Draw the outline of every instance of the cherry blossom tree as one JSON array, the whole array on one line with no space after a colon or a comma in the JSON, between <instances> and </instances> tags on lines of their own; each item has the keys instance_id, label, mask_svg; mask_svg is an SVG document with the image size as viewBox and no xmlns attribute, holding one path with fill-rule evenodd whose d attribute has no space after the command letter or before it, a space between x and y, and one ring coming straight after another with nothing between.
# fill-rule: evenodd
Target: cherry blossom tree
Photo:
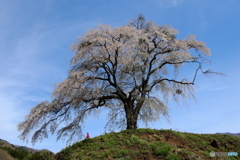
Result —
<instances>
[{"instance_id":1,"label":"cherry blossom tree","mask_svg":"<svg viewBox=\"0 0 240 160\"><path fill-rule=\"evenodd\" d=\"M49 133L57 133L57 139L67 137L69 141L81 135L85 120L91 115L98 116L102 110L109 110L108 122L106 125L106 130L117 129L136 129L140 120L146 124L153 121L159 120L161 115L168 117L168 99L178 102L182 99L190 98L194 98L194 88L197 75L201 73L205 74L216 73L209 70L203 71L202 65L209 63L205 56L210 56L210 51L203 42L195 40L195 36L191 35L184 39L177 39L175 35L179 32L172 27L167 25L158 25L152 22L147 22L144 17L140 15L137 19L132 20L128 25L112 28L110 26L101 24L98 28L89 30L84 36L78 38L78 41L71 46L75 54L71 61L72 68L69 72L69 76L65 80L58 84L52 94L52 102L45 101L32 108L30 112L18 126L18 128L21 133L19 137L23 140L27 140L33 130L32 141L34 143L48 137ZM185 65L185 69L190 64L195 64L190 66L192 71L195 66L190 78L180 78L179 72Z\"/></svg>"}]
</instances>

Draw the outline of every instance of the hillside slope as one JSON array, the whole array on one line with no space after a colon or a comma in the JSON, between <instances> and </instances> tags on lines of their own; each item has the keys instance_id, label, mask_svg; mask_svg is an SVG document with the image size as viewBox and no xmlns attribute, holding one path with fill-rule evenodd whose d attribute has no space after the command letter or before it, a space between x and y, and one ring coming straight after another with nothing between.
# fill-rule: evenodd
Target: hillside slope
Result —
<instances>
[{"instance_id":1,"label":"hillside slope","mask_svg":"<svg viewBox=\"0 0 240 160\"><path fill-rule=\"evenodd\" d=\"M0 149L0 160L14 160L14 158L10 156L6 150Z\"/></svg>"},{"instance_id":2,"label":"hillside slope","mask_svg":"<svg viewBox=\"0 0 240 160\"><path fill-rule=\"evenodd\" d=\"M51 152L47 150L35 150L37 149L30 148L23 146L14 145L4 140L0 139L0 160L54 160L54 154Z\"/></svg>"},{"instance_id":3,"label":"hillside slope","mask_svg":"<svg viewBox=\"0 0 240 160\"><path fill-rule=\"evenodd\" d=\"M240 153L240 137L236 137L228 135L222 134L201 134L185 133L168 130L136 129L138 130L127 130L116 133L114 132L90 139L86 139L80 142L74 144L64 149L60 152L56 154L55 158L59 160L84 159L84 160L91 159L109 159L124 160L131 159L164 160L178 160L186 159L184 160L207 159L240 159L239 155L230 157L226 156L211 157L210 154L211 151L218 152L236 152Z\"/></svg>"}]
</instances>

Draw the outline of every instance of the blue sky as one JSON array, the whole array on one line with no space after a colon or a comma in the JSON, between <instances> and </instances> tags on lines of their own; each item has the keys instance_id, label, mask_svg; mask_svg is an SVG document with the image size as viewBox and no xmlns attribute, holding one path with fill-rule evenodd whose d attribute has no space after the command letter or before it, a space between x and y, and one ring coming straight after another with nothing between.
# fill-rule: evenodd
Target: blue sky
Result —
<instances>
[{"instance_id":1,"label":"blue sky","mask_svg":"<svg viewBox=\"0 0 240 160\"><path fill-rule=\"evenodd\" d=\"M131 18L136 18L139 13L143 14L147 20L151 20L160 25L168 24L179 30L180 34L176 37L183 38L190 34L195 34L197 40L205 42L212 52L211 61L211 69L226 74L226 77L222 77L214 76L210 79L203 76L198 76L196 92L197 102L189 101L188 106L179 106L173 103L169 102L171 123L169 123L163 118L159 121L150 125L151 128L159 129L164 128L171 128L178 131L198 133L205 133L228 132L239 133L240 109L239 101L240 97L240 56L239 52L240 48L240 12L239 8L240 4L240 0L145 0L147 1L139 0L104 0L100 1L96 0L44 0L38 1L20 0L0 0L0 104L0 138L9 141L10 143L32 147L39 149L46 148L56 153L65 147L65 143L61 141L56 142L56 136L54 135L40 143L38 143L33 146L29 143L23 143L17 137L19 134L16 127L18 123L24 120L24 116L29 113L30 109L42 101L46 100L50 100L52 91L54 88L54 83L59 83L67 77L67 72L70 68L70 60L74 54L69 47L75 41L77 36L82 35L87 32L87 28L95 28L100 23L112 25L112 27L125 25ZM105 114L98 118L90 117L85 125L84 132L89 132L92 137L104 134Z\"/></svg>"}]
</instances>

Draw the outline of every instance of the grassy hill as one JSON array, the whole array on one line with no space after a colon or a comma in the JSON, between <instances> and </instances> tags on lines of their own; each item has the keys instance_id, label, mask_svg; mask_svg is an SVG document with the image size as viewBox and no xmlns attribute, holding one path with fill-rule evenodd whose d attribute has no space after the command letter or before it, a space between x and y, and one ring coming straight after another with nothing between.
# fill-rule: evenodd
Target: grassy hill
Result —
<instances>
[{"instance_id":1,"label":"grassy hill","mask_svg":"<svg viewBox=\"0 0 240 160\"><path fill-rule=\"evenodd\" d=\"M240 159L240 156L219 156L211 157L210 154L211 151L218 152L236 152L240 153L240 137L236 137L225 134L201 134L185 133L169 130L138 129L136 130L127 130L116 133L114 132L90 139L86 139L80 142L74 144L64 149L60 152L56 154L55 158L58 160L77 160L81 159L86 160L91 159L102 160L100 159L109 160L113 159L118 160L144 159L149 160L183 160L181 159L190 160L197 160L204 159L202 160L219 159Z\"/></svg>"},{"instance_id":2,"label":"grassy hill","mask_svg":"<svg viewBox=\"0 0 240 160\"><path fill-rule=\"evenodd\" d=\"M240 153L240 137L228 135L229 134L200 134L186 133L168 130L138 129L136 130L127 130L116 133L114 132L99 136L94 138L86 139L64 149L55 155L49 151L43 150L42 151L36 150L22 146L17 146L0 139L0 160L95 160L136 160L201 160L209 160L213 159L222 160L239 160L240 156L219 156L211 157L209 152L235 152Z\"/></svg>"}]
</instances>

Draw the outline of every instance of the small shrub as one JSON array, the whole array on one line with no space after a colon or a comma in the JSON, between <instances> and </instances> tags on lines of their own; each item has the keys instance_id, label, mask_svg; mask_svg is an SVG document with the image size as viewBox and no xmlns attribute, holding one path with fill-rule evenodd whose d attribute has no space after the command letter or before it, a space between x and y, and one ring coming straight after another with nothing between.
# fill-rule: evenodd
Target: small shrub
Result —
<instances>
[{"instance_id":1,"label":"small shrub","mask_svg":"<svg viewBox=\"0 0 240 160\"><path fill-rule=\"evenodd\" d=\"M134 135L133 134L130 138L130 142L135 144L139 142L139 137L138 137Z\"/></svg>"},{"instance_id":2,"label":"small shrub","mask_svg":"<svg viewBox=\"0 0 240 160\"><path fill-rule=\"evenodd\" d=\"M143 139L139 139L138 142L139 144L143 146L147 144L147 141Z\"/></svg>"},{"instance_id":3,"label":"small shrub","mask_svg":"<svg viewBox=\"0 0 240 160\"><path fill-rule=\"evenodd\" d=\"M156 150L159 146L163 145L161 143L157 142L152 142L154 143L150 143L149 146L151 150Z\"/></svg>"},{"instance_id":4,"label":"small shrub","mask_svg":"<svg viewBox=\"0 0 240 160\"><path fill-rule=\"evenodd\" d=\"M132 144L130 140L126 140L125 142L128 147L130 147Z\"/></svg>"},{"instance_id":5,"label":"small shrub","mask_svg":"<svg viewBox=\"0 0 240 160\"><path fill-rule=\"evenodd\" d=\"M155 151L156 156L165 157L167 156L170 151L170 146L160 146L162 147L158 147Z\"/></svg>"}]
</instances>

